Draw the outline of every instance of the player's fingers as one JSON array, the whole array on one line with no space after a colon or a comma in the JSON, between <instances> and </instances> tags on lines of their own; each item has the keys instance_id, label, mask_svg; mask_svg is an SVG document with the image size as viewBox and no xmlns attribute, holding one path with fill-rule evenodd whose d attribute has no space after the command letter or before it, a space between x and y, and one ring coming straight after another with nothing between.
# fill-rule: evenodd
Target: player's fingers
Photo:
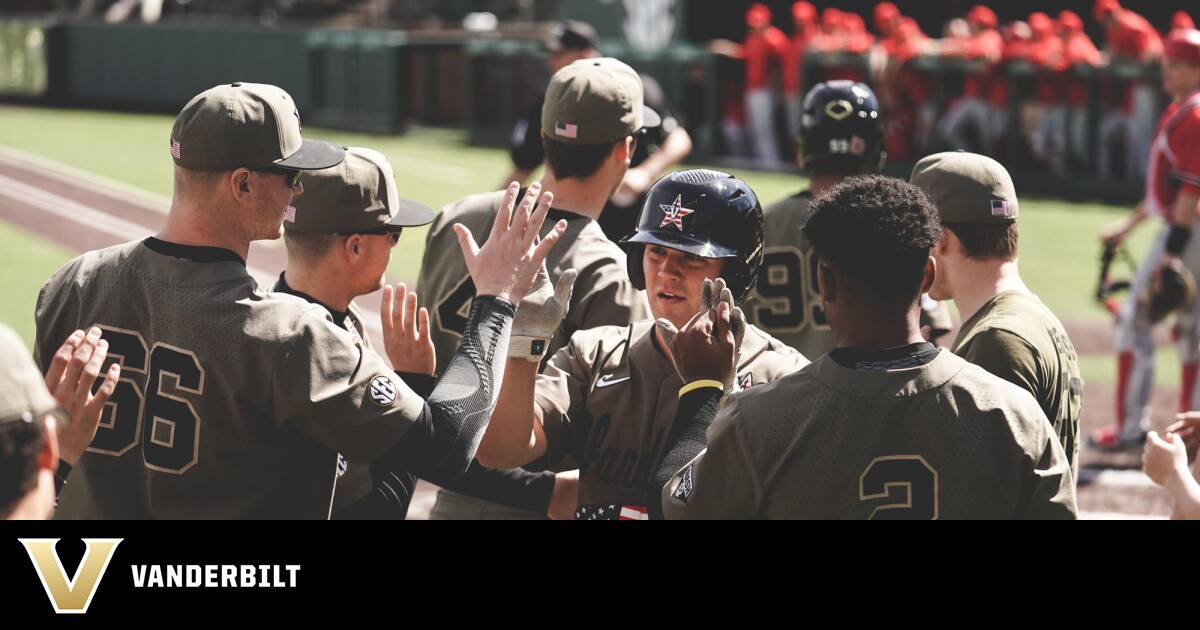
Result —
<instances>
[{"instance_id":1,"label":"player's fingers","mask_svg":"<svg viewBox=\"0 0 1200 630\"><path fill-rule=\"evenodd\" d=\"M734 337L735 346L739 348L743 340L747 325L744 313L740 308L735 306L732 310L731 315L731 327Z\"/></svg>"},{"instance_id":2,"label":"player's fingers","mask_svg":"<svg viewBox=\"0 0 1200 630\"><path fill-rule=\"evenodd\" d=\"M561 238L567 226L566 220L560 220L555 226L538 244L534 251L533 262L540 265L554 246Z\"/></svg>"},{"instance_id":3,"label":"player's fingers","mask_svg":"<svg viewBox=\"0 0 1200 630\"><path fill-rule=\"evenodd\" d=\"M705 278L701 286L701 294L700 307L701 311L707 311L714 307L714 298L713 300L715 283L710 278Z\"/></svg>"},{"instance_id":4,"label":"player's fingers","mask_svg":"<svg viewBox=\"0 0 1200 630\"><path fill-rule=\"evenodd\" d=\"M525 195L515 210L511 220L511 228L519 236L523 239L530 224L530 218L539 200L539 196L542 190L540 182L533 182L528 189Z\"/></svg>"},{"instance_id":5,"label":"player's fingers","mask_svg":"<svg viewBox=\"0 0 1200 630\"><path fill-rule=\"evenodd\" d=\"M429 311L424 307L420 307L418 316L420 340L423 342L430 340Z\"/></svg>"},{"instance_id":6,"label":"player's fingers","mask_svg":"<svg viewBox=\"0 0 1200 630\"><path fill-rule=\"evenodd\" d=\"M100 329L93 327L72 353L63 377L55 394L56 399L60 402L65 402L71 398L84 367L90 358L100 337Z\"/></svg>"},{"instance_id":7,"label":"player's fingers","mask_svg":"<svg viewBox=\"0 0 1200 630\"><path fill-rule=\"evenodd\" d=\"M71 357L79 343L83 340L85 333L81 330L75 330L67 339L54 355L44 380L48 390L52 393L57 391Z\"/></svg>"},{"instance_id":8,"label":"player's fingers","mask_svg":"<svg viewBox=\"0 0 1200 630\"><path fill-rule=\"evenodd\" d=\"M103 382L85 406L85 413L89 418L93 414L98 414L103 407L110 399L120 378L120 366L114 362L105 373Z\"/></svg>"},{"instance_id":9,"label":"player's fingers","mask_svg":"<svg viewBox=\"0 0 1200 630\"><path fill-rule=\"evenodd\" d=\"M393 306L394 292L394 288L389 284L385 284L383 288L380 307L380 315L381 327L386 335L391 332L394 326L393 318L394 304Z\"/></svg>"},{"instance_id":10,"label":"player's fingers","mask_svg":"<svg viewBox=\"0 0 1200 630\"><path fill-rule=\"evenodd\" d=\"M414 339L418 337L417 318L418 311L417 302L417 297L414 292L410 292L406 295L405 310L406 333Z\"/></svg>"},{"instance_id":11,"label":"player's fingers","mask_svg":"<svg viewBox=\"0 0 1200 630\"><path fill-rule=\"evenodd\" d=\"M547 191L541 194L536 208L532 214L528 219L528 223L522 243L522 249L527 250L532 246L538 237L540 230L549 211L553 203L554 197L553 192Z\"/></svg>"},{"instance_id":12,"label":"player's fingers","mask_svg":"<svg viewBox=\"0 0 1200 630\"><path fill-rule=\"evenodd\" d=\"M475 240L469 228L461 224L455 224L454 229L458 238L459 243L469 270L474 268L475 261L480 249Z\"/></svg>"},{"instance_id":13,"label":"player's fingers","mask_svg":"<svg viewBox=\"0 0 1200 630\"><path fill-rule=\"evenodd\" d=\"M496 219L492 227L490 238L495 238L507 231L512 218L513 208L520 190L520 183L515 181L509 184L498 210Z\"/></svg>"},{"instance_id":14,"label":"player's fingers","mask_svg":"<svg viewBox=\"0 0 1200 630\"><path fill-rule=\"evenodd\" d=\"M93 385L99 376L102 367L107 354L109 344L107 340L99 339L92 353L81 372L80 378L75 384L75 388L74 395L79 399L85 400Z\"/></svg>"}]
</instances>

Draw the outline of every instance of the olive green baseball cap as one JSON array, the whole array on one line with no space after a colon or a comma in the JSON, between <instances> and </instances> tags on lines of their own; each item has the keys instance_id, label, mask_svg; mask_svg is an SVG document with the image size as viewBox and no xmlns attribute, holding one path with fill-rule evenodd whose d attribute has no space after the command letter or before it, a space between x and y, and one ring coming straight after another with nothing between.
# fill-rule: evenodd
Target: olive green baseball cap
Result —
<instances>
[{"instance_id":1,"label":"olive green baseball cap","mask_svg":"<svg viewBox=\"0 0 1200 630\"><path fill-rule=\"evenodd\" d=\"M57 403L45 386L43 376L31 357L30 352L16 333L7 326L0 324L0 423L19 420L31 421L37 419L56 408Z\"/></svg>"},{"instance_id":2,"label":"olive green baseball cap","mask_svg":"<svg viewBox=\"0 0 1200 630\"><path fill-rule=\"evenodd\" d=\"M345 160L333 167L307 173L303 178L304 193L292 199L293 206L285 213L283 225L290 232L321 234L344 234L389 227L397 228L419 226L432 222L435 213L428 206L400 198L392 166L384 155L371 149L351 147L346 149Z\"/></svg>"},{"instance_id":3,"label":"olive green baseball cap","mask_svg":"<svg viewBox=\"0 0 1200 630\"><path fill-rule=\"evenodd\" d=\"M542 113L542 131L546 138L572 145L613 142L647 128L658 127L661 123L660 115L644 105L644 90L641 78L632 68L618 60L610 58L589 58L576 61L564 67L553 76L547 91Z\"/></svg>"},{"instance_id":4,"label":"olive green baseball cap","mask_svg":"<svg viewBox=\"0 0 1200 630\"><path fill-rule=\"evenodd\" d=\"M993 159L982 155L960 151L939 153L925 157L916 164L911 174L910 183L919 188L936 204L942 221L952 223L1009 223L1018 219L1018 202L1014 184L1007 170Z\"/></svg>"},{"instance_id":5,"label":"olive green baseball cap","mask_svg":"<svg viewBox=\"0 0 1200 630\"><path fill-rule=\"evenodd\" d=\"M241 167L254 168L274 166L304 170L328 168L340 163L344 156L343 148L327 142L302 138L300 121L297 106L287 92L273 85L238 82L214 87L196 96L181 110L174 123L171 134L171 154L176 165L192 170L217 172L233 170Z\"/></svg>"}]
</instances>

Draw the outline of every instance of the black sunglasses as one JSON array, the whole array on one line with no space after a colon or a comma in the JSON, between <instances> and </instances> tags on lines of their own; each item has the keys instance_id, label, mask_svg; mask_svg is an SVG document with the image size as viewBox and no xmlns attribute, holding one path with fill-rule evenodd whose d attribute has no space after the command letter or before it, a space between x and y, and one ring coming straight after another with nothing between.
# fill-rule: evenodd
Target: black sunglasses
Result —
<instances>
[{"instance_id":1,"label":"black sunglasses","mask_svg":"<svg viewBox=\"0 0 1200 630\"><path fill-rule=\"evenodd\" d=\"M283 175L290 187L294 188L299 185L304 171L285 167L273 166L267 166L269 167L252 168L251 171L273 174Z\"/></svg>"}]
</instances>

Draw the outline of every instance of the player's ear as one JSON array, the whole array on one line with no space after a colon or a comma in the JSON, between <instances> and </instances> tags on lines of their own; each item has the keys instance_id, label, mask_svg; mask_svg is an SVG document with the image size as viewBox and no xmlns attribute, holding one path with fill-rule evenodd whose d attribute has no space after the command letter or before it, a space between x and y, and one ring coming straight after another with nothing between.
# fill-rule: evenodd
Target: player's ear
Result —
<instances>
[{"instance_id":1,"label":"player's ear","mask_svg":"<svg viewBox=\"0 0 1200 630\"><path fill-rule=\"evenodd\" d=\"M43 445L38 454L37 459L39 468L45 469L53 473L57 471L60 455L57 434L57 428L55 416L49 414L44 418L43 431Z\"/></svg>"},{"instance_id":2,"label":"player's ear","mask_svg":"<svg viewBox=\"0 0 1200 630\"><path fill-rule=\"evenodd\" d=\"M250 174L250 170L243 168L239 168L232 172L229 180L229 184L232 192L235 198L242 198L250 194L250 186L249 182Z\"/></svg>"},{"instance_id":3,"label":"player's ear","mask_svg":"<svg viewBox=\"0 0 1200 630\"><path fill-rule=\"evenodd\" d=\"M344 253L348 260L352 262L356 261L360 253L360 247L361 235L352 235L345 240Z\"/></svg>"},{"instance_id":4,"label":"player's ear","mask_svg":"<svg viewBox=\"0 0 1200 630\"><path fill-rule=\"evenodd\" d=\"M825 301L829 302L836 299L837 291L836 279L831 266L823 262L818 262L818 269L817 280L819 293Z\"/></svg>"},{"instance_id":5,"label":"player's ear","mask_svg":"<svg viewBox=\"0 0 1200 630\"><path fill-rule=\"evenodd\" d=\"M921 291L922 294L927 293L932 289L937 273L937 267L935 259L931 256L927 259Z\"/></svg>"}]
</instances>

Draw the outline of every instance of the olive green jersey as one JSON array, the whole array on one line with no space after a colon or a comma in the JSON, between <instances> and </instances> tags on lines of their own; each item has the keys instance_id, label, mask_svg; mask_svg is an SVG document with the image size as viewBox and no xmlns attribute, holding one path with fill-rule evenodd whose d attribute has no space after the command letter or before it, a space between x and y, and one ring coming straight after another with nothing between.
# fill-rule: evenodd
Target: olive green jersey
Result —
<instances>
[{"instance_id":1,"label":"olive green jersey","mask_svg":"<svg viewBox=\"0 0 1200 630\"><path fill-rule=\"evenodd\" d=\"M353 461L371 461L395 445L421 415L425 402L405 386L382 359L363 345L361 338L334 324L325 308L292 296L262 292L234 253L213 248L186 249L224 251L228 258L207 263L160 253L147 245L149 239L86 253L63 266L43 286L37 305L37 354L43 367L70 332L95 325L103 328L110 358L122 364L122 374L93 443L74 469L60 499L56 517L98 519L177 518L327 518L330 512L339 452Z\"/></svg>"},{"instance_id":2,"label":"olive green jersey","mask_svg":"<svg viewBox=\"0 0 1200 630\"><path fill-rule=\"evenodd\" d=\"M951 349L956 354L1031 393L1051 421L1074 468L1077 464L1079 451L1078 433L1082 399L1082 381L1077 355L1062 323L1036 296L1016 291L1005 291L988 300L969 320L964 322Z\"/></svg>"},{"instance_id":3,"label":"olive green jersey","mask_svg":"<svg viewBox=\"0 0 1200 630\"><path fill-rule=\"evenodd\" d=\"M1072 470L1049 422L1029 393L944 350L924 365L881 370L850 369L826 355L796 374L727 398L707 433L708 448L677 473L662 491L664 513L667 518L963 519L1072 518L1077 514Z\"/></svg>"},{"instance_id":4,"label":"olive green jersey","mask_svg":"<svg viewBox=\"0 0 1200 630\"><path fill-rule=\"evenodd\" d=\"M580 469L578 518L604 518L620 516L611 512L613 508L644 515L649 479L662 456L668 432L675 415L681 381L671 361L662 354L652 338L653 322L648 320L622 327L610 326L577 332L566 346L556 353L537 380L534 411L545 429L549 452L536 464L550 466L569 455ZM742 391L793 373L809 362L801 355L751 325L744 336L734 388Z\"/></svg>"}]
</instances>

